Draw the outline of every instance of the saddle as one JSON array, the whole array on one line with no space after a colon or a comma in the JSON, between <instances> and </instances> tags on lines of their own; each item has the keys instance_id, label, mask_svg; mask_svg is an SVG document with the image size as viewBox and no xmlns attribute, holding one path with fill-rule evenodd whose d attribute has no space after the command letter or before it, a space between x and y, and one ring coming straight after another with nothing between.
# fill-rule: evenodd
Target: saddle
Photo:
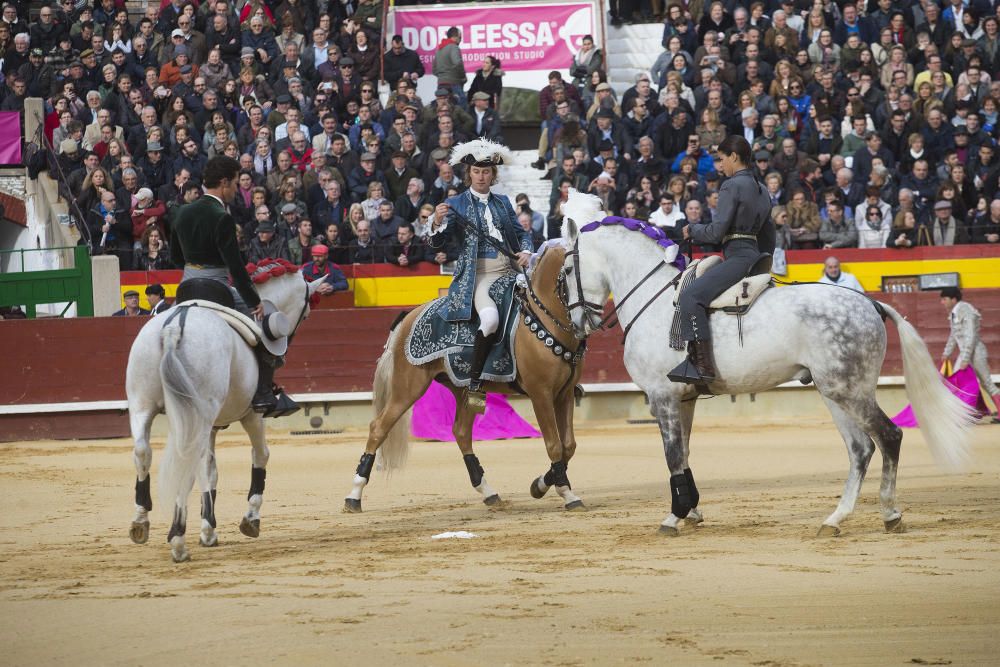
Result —
<instances>
[{"instance_id":1,"label":"saddle","mask_svg":"<svg viewBox=\"0 0 1000 667\"><path fill-rule=\"evenodd\" d=\"M428 304L409 333L404 345L405 356L410 363L418 366L443 357L447 377L455 386L464 387L469 386L472 357L476 332L479 326L478 316L474 312L472 320L456 322L446 321L443 316L447 305L445 297L441 297ZM497 341L490 350L481 377L486 381L510 383L515 380L517 373L516 361L512 351L521 309L514 298L515 274L510 274L497 280L490 288L490 297L499 305L500 323L497 332Z\"/></svg>"},{"instance_id":2,"label":"saddle","mask_svg":"<svg viewBox=\"0 0 1000 667\"><path fill-rule=\"evenodd\" d=\"M720 295L709 304L709 311L719 310L727 314L744 315L763 292L774 285L770 272L772 257L767 253L761 253L741 280ZM674 297L674 306L678 305L681 292L688 287L694 279L700 277L711 268L722 262L722 257L713 255L696 260L685 270L680 279L680 287Z\"/></svg>"},{"instance_id":3,"label":"saddle","mask_svg":"<svg viewBox=\"0 0 1000 667\"><path fill-rule=\"evenodd\" d=\"M761 253L751 266L743 278L712 301L707 309L711 312L720 311L724 313L741 317L747 312L761 294L775 284L770 274L772 257L769 253ZM675 310L670 332L670 347L677 350L684 350L684 343L681 337L681 310L679 304L680 295L696 278L700 277L711 268L722 262L722 257L713 255L696 260L689 265L680 278L679 287L674 297L673 303Z\"/></svg>"},{"instance_id":4,"label":"saddle","mask_svg":"<svg viewBox=\"0 0 1000 667\"><path fill-rule=\"evenodd\" d=\"M256 347L263 338L264 333L259 324L249 317L235 310L235 300L229 288L215 280L203 278L194 278L179 284L176 293L175 308L203 307L213 311L229 325L249 346Z\"/></svg>"}]
</instances>

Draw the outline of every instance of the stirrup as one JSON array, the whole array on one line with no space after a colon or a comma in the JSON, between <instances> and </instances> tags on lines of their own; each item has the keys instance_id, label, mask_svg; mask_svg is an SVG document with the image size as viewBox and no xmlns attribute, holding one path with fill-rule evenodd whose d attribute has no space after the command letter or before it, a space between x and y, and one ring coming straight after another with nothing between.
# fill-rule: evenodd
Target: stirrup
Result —
<instances>
[{"instance_id":1,"label":"stirrup","mask_svg":"<svg viewBox=\"0 0 1000 667\"><path fill-rule=\"evenodd\" d=\"M700 374L695 366L687 356L683 361L667 375L669 380L675 382L694 385L699 394L714 395Z\"/></svg>"},{"instance_id":2,"label":"stirrup","mask_svg":"<svg viewBox=\"0 0 1000 667\"><path fill-rule=\"evenodd\" d=\"M486 409L486 395L484 390L482 381L473 379L466 391L466 405L473 413L480 414L484 414Z\"/></svg>"},{"instance_id":3,"label":"stirrup","mask_svg":"<svg viewBox=\"0 0 1000 667\"><path fill-rule=\"evenodd\" d=\"M301 409L299 405L285 393L283 389L275 384L274 389L274 394L276 398L274 406L263 412L263 418L276 418L285 417L295 413Z\"/></svg>"}]
</instances>

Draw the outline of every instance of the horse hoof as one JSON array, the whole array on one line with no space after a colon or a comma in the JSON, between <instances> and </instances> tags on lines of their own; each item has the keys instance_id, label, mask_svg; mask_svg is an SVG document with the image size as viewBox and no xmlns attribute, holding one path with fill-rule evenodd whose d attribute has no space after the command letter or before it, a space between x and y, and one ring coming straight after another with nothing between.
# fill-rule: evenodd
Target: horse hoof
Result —
<instances>
[{"instance_id":1,"label":"horse hoof","mask_svg":"<svg viewBox=\"0 0 1000 667\"><path fill-rule=\"evenodd\" d=\"M586 511L587 509L582 500L578 499L565 504L565 509L568 511Z\"/></svg>"},{"instance_id":2,"label":"horse hoof","mask_svg":"<svg viewBox=\"0 0 1000 667\"><path fill-rule=\"evenodd\" d=\"M189 550L185 549L179 552L172 551L171 556L174 563L181 563L185 562L190 561L190 555Z\"/></svg>"},{"instance_id":3,"label":"horse hoof","mask_svg":"<svg viewBox=\"0 0 1000 667\"><path fill-rule=\"evenodd\" d=\"M148 541L150 524L148 520L143 522L132 522L129 533L131 540L136 544L144 544Z\"/></svg>"},{"instance_id":4,"label":"horse hoof","mask_svg":"<svg viewBox=\"0 0 1000 667\"><path fill-rule=\"evenodd\" d=\"M680 537L680 531L676 527L664 525L660 525L658 532L662 535L668 537Z\"/></svg>"},{"instance_id":5,"label":"horse hoof","mask_svg":"<svg viewBox=\"0 0 1000 667\"><path fill-rule=\"evenodd\" d=\"M822 524L820 528L817 533L817 537L838 537L841 533L839 527L825 524Z\"/></svg>"},{"instance_id":6,"label":"horse hoof","mask_svg":"<svg viewBox=\"0 0 1000 667\"><path fill-rule=\"evenodd\" d=\"M248 537L255 538L259 537L260 531L260 519L255 519L251 520L244 516L240 524L240 529L241 533Z\"/></svg>"},{"instance_id":7,"label":"horse hoof","mask_svg":"<svg viewBox=\"0 0 1000 667\"><path fill-rule=\"evenodd\" d=\"M498 493L483 499L484 504L491 507L500 505L502 501Z\"/></svg>"},{"instance_id":8,"label":"horse hoof","mask_svg":"<svg viewBox=\"0 0 1000 667\"><path fill-rule=\"evenodd\" d=\"M361 499L345 498L343 510L343 513L362 513Z\"/></svg>"},{"instance_id":9,"label":"horse hoof","mask_svg":"<svg viewBox=\"0 0 1000 667\"><path fill-rule=\"evenodd\" d=\"M685 520L688 524L695 525L701 524L704 520L703 515L698 511L692 509L688 515Z\"/></svg>"},{"instance_id":10,"label":"horse hoof","mask_svg":"<svg viewBox=\"0 0 1000 667\"><path fill-rule=\"evenodd\" d=\"M213 534L209 540L206 540L204 536L199 536L199 542L200 546L209 548L218 546L218 542L219 543L217 534Z\"/></svg>"},{"instance_id":11,"label":"horse hoof","mask_svg":"<svg viewBox=\"0 0 1000 667\"><path fill-rule=\"evenodd\" d=\"M885 522L885 532L898 534L905 533L907 529L905 524L901 516Z\"/></svg>"},{"instance_id":12,"label":"horse hoof","mask_svg":"<svg viewBox=\"0 0 1000 667\"><path fill-rule=\"evenodd\" d=\"M545 496L550 487L545 485L541 477L533 481L530 486L529 489L531 496L536 499L540 499Z\"/></svg>"}]
</instances>

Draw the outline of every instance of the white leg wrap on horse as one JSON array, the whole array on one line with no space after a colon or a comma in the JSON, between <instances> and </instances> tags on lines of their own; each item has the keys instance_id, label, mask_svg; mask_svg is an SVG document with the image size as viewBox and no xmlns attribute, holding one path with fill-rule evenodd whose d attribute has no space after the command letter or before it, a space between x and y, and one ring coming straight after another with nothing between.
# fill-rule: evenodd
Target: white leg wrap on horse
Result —
<instances>
[{"instance_id":1,"label":"white leg wrap on horse","mask_svg":"<svg viewBox=\"0 0 1000 667\"><path fill-rule=\"evenodd\" d=\"M686 521L693 524L700 523L703 521L703 516L701 512L698 508L692 508L689 512L688 516L686 517Z\"/></svg>"},{"instance_id":2,"label":"white leg wrap on horse","mask_svg":"<svg viewBox=\"0 0 1000 667\"><path fill-rule=\"evenodd\" d=\"M369 480L356 474L354 477L352 489L348 496L351 499L361 501L363 491Z\"/></svg>"},{"instance_id":3,"label":"white leg wrap on horse","mask_svg":"<svg viewBox=\"0 0 1000 667\"><path fill-rule=\"evenodd\" d=\"M260 519L260 511L263 500L262 494L255 494L248 500L248 509L246 517L251 520Z\"/></svg>"},{"instance_id":4,"label":"white leg wrap on horse","mask_svg":"<svg viewBox=\"0 0 1000 667\"><path fill-rule=\"evenodd\" d=\"M183 535L175 535L170 541L172 558L176 562L182 562L188 560L190 556L185 544L185 539Z\"/></svg>"},{"instance_id":5,"label":"white leg wrap on horse","mask_svg":"<svg viewBox=\"0 0 1000 667\"><path fill-rule=\"evenodd\" d=\"M219 540L215 530L206 519L202 519L200 537L200 543L204 546L215 546Z\"/></svg>"},{"instance_id":6,"label":"white leg wrap on horse","mask_svg":"<svg viewBox=\"0 0 1000 667\"><path fill-rule=\"evenodd\" d=\"M671 513L660 525L664 527L676 529L681 520Z\"/></svg>"},{"instance_id":7,"label":"white leg wrap on horse","mask_svg":"<svg viewBox=\"0 0 1000 667\"><path fill-rule=\"evenodd\" d=\"M474 488L485 498L489 498L498 494L496 492L487 482L484 477L479 486Z\"/></svg>"},{"instance_id":8,"label":"white leg wrap on horse","mask_svg":"<svg viewBox=\"0 0 1000 667\"><path fill-rule=\"evenodd\" d=\"M478 311L480 322L479 330L486 336L493 334L497 329L499 325L499 311L494 307L485 307Z\"/></svg>"},{"instance_id":9,"label":"white leg wrap on horse","mask_svg":"<svg viewBox=\"0 0 1000 667\"><path fill-rule=\"evenodd\" d=\"M564 501L565 504L580 501L580 498L573 493L569 486L560 486L558 485L555 487L557 492Z\"/></svg>"},{"instance_id":10,"label":"white leg wrap on horse","mask_svg":"<svg viewBox=\"0 0 1000 667\"><path fill-rule=\"evenodd\" d=\"M135 522L140 523L148 522L148 513L142 505L136 505L136 514L134 520Z\"/></svg>"}]
</instances>

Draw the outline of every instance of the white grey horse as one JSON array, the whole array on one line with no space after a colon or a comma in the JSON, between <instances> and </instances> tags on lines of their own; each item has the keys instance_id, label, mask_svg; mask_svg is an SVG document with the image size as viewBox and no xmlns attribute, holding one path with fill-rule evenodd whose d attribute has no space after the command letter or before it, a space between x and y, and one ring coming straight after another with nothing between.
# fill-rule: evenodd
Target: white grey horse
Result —
<instances>
[{"instance_id":1,"label":"white grey horse","mask_svg":"<svg viewBox=\"0 0 1000 667\"><path fill-rule=\"evenodd\" d=\"M884 457L880 493L881 512L887 533L905 530L896 501L896 478L902 434L876 403L876 385L886 349L886 327L875 302L856 292L818 284L768 289L742 318L742 333L735 316L719 313L710 316L718 378L709 388L716 394L737 394L764 391L791 380L812 377L847 445L851 468L837 509L823 521L819 535L839 535L841 522L852 513L876 445ZM681 520L701 522L697 490L688 464L690 435L696 402L693 387L669 381L666 374L682 360L684 352L669 348L667 333L671 327L676 286L653 298L679 271L668 263L655 279L639 284L654 266L665 261L664 248L642 234L619 226L605 226L580 234L581 225L606 217L596 196L573 192L564 208L564 238L569 251L564 266L572 324L579 338L589 335L602 325L602 308L610 295L623 306L616 311L623 327L631 326L624 347L624 363L634 382L647 394L651 411L659 423L671 484L671 512L660 526L663 533L677 536ZM967 428L973 420L967 407L947 389L918 333L897 311L885 304L877 304L898 329L903 355L906 390L930 449L940 465L960 466L968 457ZM635 288L635 292L625 304L621 299Z\"/></svg>"},{"instance_id":2,"label":"white grey horse","mask_svg":"<svg viewBox=\"0 0 1000 667\"><path fill-rule=\"evenodd\" d=\"M190 559L185 542L188 497L197 479L202 495L201 545L214 547L218 541L214 511L217 477L215 454L215 431L239 420L250 437L252 448L252 469L248 508L239 528L248 537L258 537L266 467L269 456L262 415L251 411L250 403L257 385L258 365L251 347L220 316L205 308L191 307L185 315L171 318L172 309L153 317L138 333L132 346L127 369L126 386L137 476L135 515L129 534L134 543L146 543L149 533L151 447L149 441L151 423L156 414L166 412L169 432L160 469L159 490L163 504L173 508L172 526L168 538L175 563ZM262 301L269 301L293 323L300 323L309 313L309 298L323 280L307 283L301 273L292 269L257 286Z\"/></svg>"}]
</instances>

